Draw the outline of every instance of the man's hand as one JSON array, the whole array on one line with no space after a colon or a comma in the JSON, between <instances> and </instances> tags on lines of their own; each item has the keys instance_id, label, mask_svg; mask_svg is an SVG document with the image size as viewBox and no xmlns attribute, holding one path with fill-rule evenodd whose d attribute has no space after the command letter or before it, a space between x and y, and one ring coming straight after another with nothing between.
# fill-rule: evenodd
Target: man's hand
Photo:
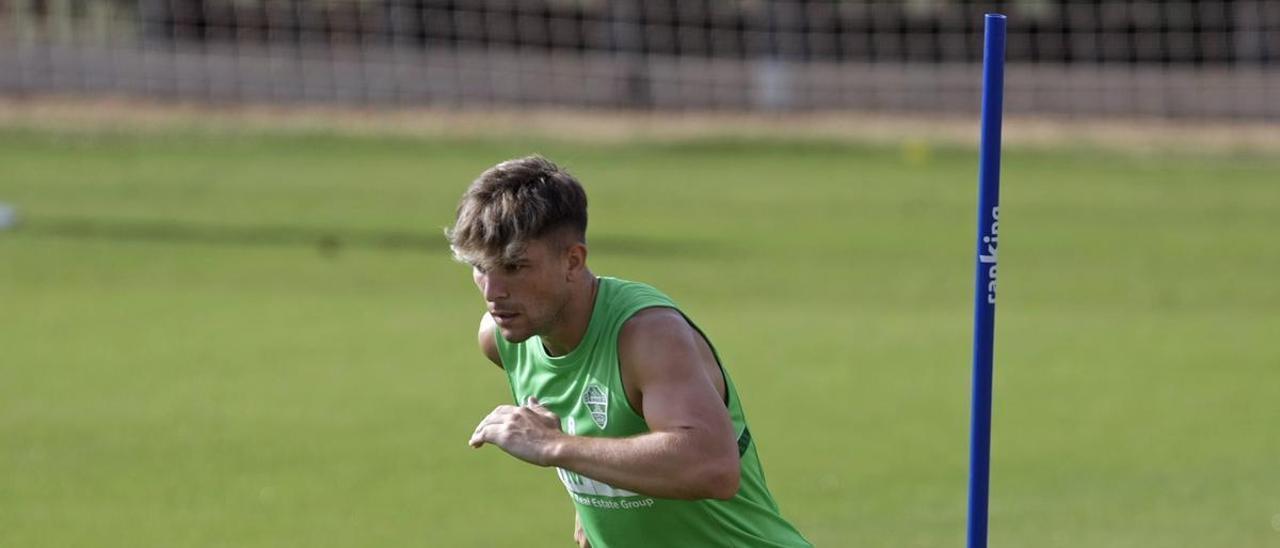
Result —
<instances>
[{"instance_id":1,"label":"man's hand","mask_svg":"<svg viewBox=\"0 0 1280 548\"><path fill-rule=\"evenodd\" d=\"M582 527L579 515L575 511L575 523L574 540L580 548L590 548L590 543Z\"/></svg>"},{"instance_id":2,"label":"man's hand","mask_svg":"<svg viewBox=\"0 0 1280 548\"><path fill-rule=\"evenodd\" d=\"M511 455L521 460L540 466L549 466L550 454L555 443L566 435L560 429L560 420L558 416L540 404L536 398L530 397L524 405L519 407L508 405L499 406L481 421L470 439L469 444L474 448L478 448L487 443L496 445Z\"/></svg>"}]
</instances>

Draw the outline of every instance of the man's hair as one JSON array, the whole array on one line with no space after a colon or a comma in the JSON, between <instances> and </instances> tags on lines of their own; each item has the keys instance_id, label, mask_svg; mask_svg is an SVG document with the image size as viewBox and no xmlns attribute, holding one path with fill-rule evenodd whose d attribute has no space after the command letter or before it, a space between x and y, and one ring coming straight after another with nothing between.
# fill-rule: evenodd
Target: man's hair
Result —
<instances>
[{"instance_id":1,"label":"man's hair","mask_svg":"<svg viewBox=\"0 0 1280 548\"><path fill-rule=\"evenodd\" d=\"M587 200L585 191L577 180L567 172L542 156L534 155L502 162L482 173L468 188L459 203L454 226L445 231L456 260L485 268L512 263L530 241L558 233L577 242L584 242L587 225Z\"/></svg>"}]
</instances>

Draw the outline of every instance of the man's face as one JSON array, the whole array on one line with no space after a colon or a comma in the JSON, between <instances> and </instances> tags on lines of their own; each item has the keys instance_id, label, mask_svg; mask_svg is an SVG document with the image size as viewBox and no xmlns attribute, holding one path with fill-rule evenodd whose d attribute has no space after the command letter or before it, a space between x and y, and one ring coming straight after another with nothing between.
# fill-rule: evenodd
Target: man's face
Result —
<instances>
[{"instance_id":1,"label":"man's face","mask_svg":"<svg viewBox=\"0 0 1280 548\"><path fill-rule=\"evenodd\" d=\"M516 344L534 335L542 335L558 320L569 299L568 265L564 251L554 238L544 238L531 241L513 262L486 269L473 265L473 279L485 299L489 313L505 339Z\"/></svg>"}]
</instances>

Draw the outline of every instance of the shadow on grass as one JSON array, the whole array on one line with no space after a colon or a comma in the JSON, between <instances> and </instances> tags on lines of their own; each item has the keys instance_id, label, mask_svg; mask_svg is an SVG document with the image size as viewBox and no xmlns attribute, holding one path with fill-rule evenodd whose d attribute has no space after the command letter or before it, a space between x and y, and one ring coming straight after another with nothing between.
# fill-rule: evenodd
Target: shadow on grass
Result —
<instances>
[{"instance_id":1,"label":"shadow on grass","mask_svg":"<svg viewBox=\"0 0 1280 548\"><path fill-rule=\"evenodd\" d=\"M262 225L240 225L167 221L114 220L77 218L32 218L10 229L13 234L66 239L221 246L281 246L312 247L324 255L335 255L346 249L364 249L388 251L415 251L437 254L449 254L448 245L443 234L385 229L363 229ZM591 251L607 255L666 257L715 256L728 252L722 243L703 240L678 241L614 235L590 236Z\"/></svg>"}]
</instances>

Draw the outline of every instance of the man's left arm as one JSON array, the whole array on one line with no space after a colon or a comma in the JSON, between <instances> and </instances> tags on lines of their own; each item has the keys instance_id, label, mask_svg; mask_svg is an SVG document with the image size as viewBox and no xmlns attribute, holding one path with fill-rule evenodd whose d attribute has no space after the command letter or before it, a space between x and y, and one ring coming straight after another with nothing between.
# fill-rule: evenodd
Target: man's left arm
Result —
<instances>
[{"instance_id":1,"label":"man's left arm","mask_svg":"<svg viewBox=\"0 0 1280 548\"><path fill-rule=\"evenodd\" d=\"M723 400L709 371L720 371L699 348L701 337L675 309L657 308L642 311L628 321L619 336L619 357L627 379L641 398L638 407L651 431L626 438L572 436L559 431L559 418L534 400L520 407L500 406L478 426L470 442L475 447L492 442L517 458L542 466L556 466L617 487L651 496L676 499L733 498L739 488L740 464L732 423Z\"/></svg>"}]
</instances>

